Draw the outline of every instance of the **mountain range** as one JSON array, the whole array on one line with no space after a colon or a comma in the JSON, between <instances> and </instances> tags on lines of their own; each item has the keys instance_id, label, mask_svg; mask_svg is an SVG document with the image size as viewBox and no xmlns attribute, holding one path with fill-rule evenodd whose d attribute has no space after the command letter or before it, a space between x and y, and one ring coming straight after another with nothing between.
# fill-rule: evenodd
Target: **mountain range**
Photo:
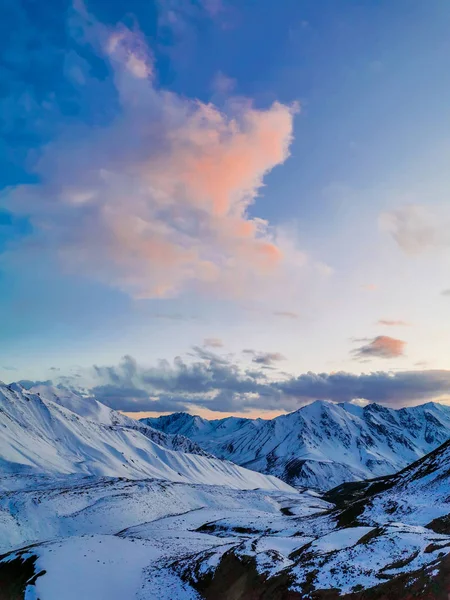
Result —
<instances>
[{"instance_id":1,"label":"mountain range","mask_svg":"<svg viewBox=\"0 0 450 600\"><path fill-rule=\"evenodd\" d=\"M275 478L244 469L229 462L210 457L191 441L179 436L166 435L119 413L90 398L85 398L68 391L44 386L29 390L24 389L20 384L0 385L0 474L25 474L30 475L44 473L48 475L82 474L94 476L125 477L129 479L156 478L174 481L194 483L223 484L238 488L291 489L287 485Z\"/></svg>"},{"instance_id":2,"label":"mountain range","mask_svg":"<svg viewBox=\"0 0 450 600\"><path fill-rule=\"evenodd\" d=\"M450 440L394 474L344 483L324 493L295 489L278 479L213 457L181 434L164 433L126 417L96 401L59 388L41 386L27 391L18 384L0 386L0 599L4 600L124 600L313 600L447 600L450 583ZM437 435L444 435L446 408L433 404L402 411L316 403L282 419L275 419L275 430L300 417L318 432L327 424L339 444L348 439L341 433L366 421L368 430L378 432L378 442L386 436L385 456L405 446L412 454L437 441ZM185 420L185 433L216 431L220 428L229 434L251 426L257 433L267 422L231 419L211 424L195 417L174 416L175 421ZM391 424L394 442L389 444L387 423ZM359 448L357 441L352 440L343 448ZM416 440L416 445L399 442L410 437ZM401 423L408 434L400 438Z\"/></svg>"},{"instance_id":3,"label":"mountain range","mask_svg":"<svg viewBox=\"0 0 450 600\"><path fill-rule=\"evenodd\" d=\"M277 546L254 538L245 540L231 549L216 548L214 553L205 552L183 561L176 569L209 599L227 600L227 590L239 586L243 598L287 600L447 600L450 588L450 440L437 449L396 474L364 482L346 483L328 492L323 498L334 507L330 510L319 510L314 514L297 519L295 537L305 542L298 548L287 552L281 538ZM208 531L217 533L224 529L227 519L209 524Z\"/></svg>"},{"instance_id":4,"label":"mountain range","mask_svg":"<svg viewBox=\"0 0 450 600\"><path fill-rule=\"evenodd\" d=\"M447 435L448 408L441 405L429 405L396 411L372 404L366 407L318 402L272 421L233 419L211 422L179 413L156 421L166 424L167 433L122 415L95 400L61 388L38 386L27 391L20 384L0 386L0 600L124 600L313 600L403 600L408 599L447 600L450 583L450 440L396 473L367 480L345 482L325 493L292 487L273 476L256 472L210 455L225 440L239 434L248 446L254 437L249 456L264 439L260 455L261 464L275 441L280 466L297 447L308 447L310 463L329 465L330 473L341 474L351 463L354 478L370 467L369 458L382 457L381 467L394 468L395 451L402 451L401 461L421 453ZM350 464L351 453L358 455Z\"/></svg>"},{"instance_id":5,"label":"mountain range","mask_svg":"<svg viewBox=\"0 0 450 600\"><path fill-rule=\"evenodd\" d=\"M273 475L295 486L325 490L347 481L356 481L394 473L436 448L450 437L450 406L432 403L396 410L374 403L363 406L351 403L334 403L326 401L316 401L294 412L268 420L230 417L218 420L208 420L185 413L176 413L166 416L142 419L143 423L168 434L182 435L194 441L206 451L222 459L229 460L246 468Z\"/></svg>"}]
</instances>

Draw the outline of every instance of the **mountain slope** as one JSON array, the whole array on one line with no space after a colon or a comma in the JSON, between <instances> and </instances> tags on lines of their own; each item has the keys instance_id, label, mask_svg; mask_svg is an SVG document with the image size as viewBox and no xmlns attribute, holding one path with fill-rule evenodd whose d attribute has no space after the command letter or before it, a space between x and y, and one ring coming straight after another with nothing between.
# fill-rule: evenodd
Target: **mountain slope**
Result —
<instances>
[{"instance_id":1,"label":"mountain slope","mask_svg":"<svg viewBox=\"0 0 450 600\"><path fill-rule=\"evenodd\" d=\"M326 510L330 507L314 494L265 490L238 490L221 486L203 485L151 480L131 480L89 477L75 475L55 477L41 476L0 476L0 489L15 488L0 494L0 553L13 552L0 557L0 598L7 600L38 598L42 600L119 600L138 599L185 600L199 597L196 592L174 574L163 569L166 564L201 551L234 546L247 535L241 532L253 525L276 535L292 528L295 518L286 516L282 510L285 505L292 507L298 515L309 515ZM200 531L205 525L220 518L229 525L229 533L222 536ZM304 542L303 537L291 540L291 546L296 548ZM22 587L22 595L18 593L18 581ZM11 587L15 593L4 593Z\"/></svg>"},{"instance_id":2,"label":"mountain slope","mask_svg":"<svg viewBox=\"0 0 450 600\"><path fill-rule=\"evenodd\" d=\"M173 435L164 433L116 411L106 406L89 396L82 396L66 388L42 385L31 387L30 392L37 395L46 403L51 402L63 407L80 416L100 424L111 427L121 427L138 431L159 445L165 448L214 458L188 437L178 434ZM17 389L17 384L13 384L12 389Z\"/></svg>"},{"instance_id":3,"label":"mountain slope","mask_svg":"<svg viewBox=\"0 0 450 600\"><path fill-rule=\"evenodd\" d=\"M84 406L84 398L58 397L58 402L49 399L56 390L41 390L39 395L16 384L8 386L0 384L0 473L43 473L55 475L77 473L89 475L123 477L134 479L150 477L172 481L224 485L242 489L262 488L267 489L291 489L286 484L274 478L241 468L229 462L203 456L168 449L164 444L173 445L173 439L142 424L129 423L127 418L98 404ZM70 404L77 412L68 409L63 404ZM77 414L83 412L96 419Z\"/></svg>"},{"instance_id":4,"label":"mountain slope","mask_svg":"<svg viewBox=\"0 0 450 600\"><path fill-rule=\"evenodd\" d=\"M324 497L337 504L343 511L339 517L341 523L361 524L359 523L382 525L394 520L409 524L427 526L439 533L450 533L450 451L450 439L438 448L396 474L356 484L346 483L328 492Z\"/></svg>"},{"instance_id":5,"label":"mountain slope","mask_svg":"<svg viewBox=\"0 0 450 600\"><path fill-rule=\"evenodd\" d=\"M449 523L450 447L449 441L430 454L395 475L367 482L347 483L328 493L326 502L314 492L293 493L269 490L240 490L217 486L150 480L131 480L77 475L61 476L0 476L0 552L9 552L0 557L0 590L7 598L53 600L96 600L101 597L116 600L124 598L174 600L414 600L446 600L450 586L450 534L441 528Z\"/></svg>"},{"instance_id":6,"label":"mountain slope","mask_svg":"<svg viewBox=\"0 0 450 600\"><path fill-rule=\"evenodd\" d=\"M335 510L301 519L297 523L296 538L313 534L314 540L289 553L281 550L285 544L274 545L278 552L267 552L268 542L261 544L249 539L231 549L220 549L187 559L178 569L206 599L228 600L227 590L238 585L243 592L240 598L314 600L407 600L415 598L430 600L447 600L450 582L450 440L436 450L394 475L363 482L343 484L327 493L323 499L338 504Z\"/></svg>"},{"instance_id":7,"label":"mountain slope","mask_svg":"<svg viewBox=\"0 0 450 600\"><path fill-rule=\"evenodd\" d=\"M209 452L220 458L228 459L247 468L274 475L294 485L320 489L328 489L345 481L355 481L393 473L428 453L450 437L450 407L432 403L421 406L396 410L387 408L377 404L369 404L364 407L347 403L339 404L323 401L317 401L292 413L268 421L232 418L210 421L183 413L150 419L142 419L144 423L167 433L181 433L189 437Z\"/></svg>"}]
</instances>

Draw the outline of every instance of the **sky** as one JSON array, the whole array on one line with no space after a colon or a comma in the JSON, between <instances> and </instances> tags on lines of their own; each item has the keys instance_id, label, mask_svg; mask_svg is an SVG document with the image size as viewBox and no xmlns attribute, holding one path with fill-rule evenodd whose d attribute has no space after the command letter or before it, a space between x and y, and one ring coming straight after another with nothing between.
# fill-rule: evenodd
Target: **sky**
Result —
<instances>
[{"instance_id":1,"label":"sky","mask_svg":"<svg viewBox=\"0 0 450 600\"><path fill-rule=\"evenodd\" d=\"M230 414L268 417L295 409L315 399L379 402L394 407L433 401L450 402L450 39L450 4L444 0L341 0L284 0L85 0L6 0L0 38L0 374L2 381L48 382L92 394L109 406L136 416L184 410L213 419Z\"/></svg>"}]
</instances>

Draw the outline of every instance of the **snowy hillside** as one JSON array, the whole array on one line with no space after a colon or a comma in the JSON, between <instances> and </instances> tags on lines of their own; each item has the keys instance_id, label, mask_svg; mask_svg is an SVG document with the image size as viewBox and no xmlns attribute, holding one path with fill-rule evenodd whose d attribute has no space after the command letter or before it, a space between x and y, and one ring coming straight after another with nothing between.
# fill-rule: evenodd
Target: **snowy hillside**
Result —
<instances>
[{"instance_id":1,"label":"snowy hillside","mask_svg":"<svg viewBox=\"0 0 450 600\"><path fill-rule=\"evenodd\" d=\"M371 482L346 484L328 494L328 502L313 492L294 493L270 490L246 490L155 480L129 480L76 475L55 477L9 475L0 477L0 554L0 597L28 600L98 600L149 599L172 600L364 600L445 599L450 582L449 487L450 443L398 475Z\"/></svg>"},{"instance_id":2,"label":"snowy hillside","mask_svg":"<svg viewBox=\"0 0 450 600\"><path fill-rule=\"evenodd\" d=\"M398 473L369 481L345 483L322 496L314 491L299 492L279 480L206 455L174 451L174 437L133 421L93 400L60 389L43 387L28 391L17 385L1 385L0 395L0 598L7 600L124 600L313 600L403 600L407 598L445 599L450 583L450 441ZM272 422L231 419L212 423L183 415L169 417L168 424L183 420L185 433L234 435L238 431L252 431L255 439L269 426L281 449L293 449L292 418L299 425L298 440L305 445L306 433L322 434L323 453L331 452L333 440L339 440L340 459L347 460L352 450L367 458L370 431L385 459L404 446L413 454L443 434L447 409L432 405L396 412L373 406L366 409L318 403ZM325 462L312 438L307 448L317 462ZM362 442L352 439L363 421ZM388 441L387 422L393 435ZM400 435L402 426L409 434Z\"/></svg>"},{"instance_id":3,"label":"snowy hillside","mask_svg":"<svg viewBox=\"0 0 450 600\"><path fill-rule=\"evenodd\" d=\"M274 478L241 468L231 463L201 455L171 450L176 444L172 438L114 412L95 401L72 395L58 395L57 390L42 389L37 393L26 390L18 384L8 386L0 384L0 473L44 473L53 475L76 473L101 476L124 477L134 479L150 477L173 481L225 485L241 489L263 488L268 489L290 489L287 485ZM184 448L190 448L190 442L185 441Z\"/></svg>"},{"instance_id":4,"label":"snowy hillside","mask_svg":"<svg viewBox=\"0 0 450 600\"><path fill-rule=\"evenodd\" d=\"M89 396L83 396L65 388L43 385L33 386L29 391L37 395L46 403L54 403L68 409L78 415L110 427L119 426L138 431L156 443L168 449L212 457L196 443L190 439L180 434L166 434L134 419L128 417L108 407ZM10 389L19 389L16 384Z\"/></svg>"},{"instance_id":5,"label":"snowy hillside","mask_svg":"<svg viewBox=\"0 0 450 600\"><path fill-rule=\"evenodd\" d=\"M0 553L13 552L0 560L0 597L10 599L6 593L10 588L16 593L21 583L24 596L10 597L46 600L127 600L138 599L185 600L200 597L190 585L186 584L172 571L165 571L165 565L206 550L231 548L242 540L241 531L252 526L270 528L276 535L289 530L289 535L293 534L293 518L283 515L283 507L290 506L297 514L306 516L326 510L331 506L314 495L262 490L238 490L220 486L190 484L151 480L132 481L120 479L68 476L55 478L40 476L11 476L0 477L0 531ZM224 536L198 531L206 524L219 519L230 522L230 533ZM303 537L290 542L294 549L304 542Z\"/></svg>"},{"instance_id":6,"label":"snowy hillside","mask_svg":"<svg viewBox=\"0 0 450 600\"><path fill-rule=\"evenodd\" d=\"M231 548L219 548L190 557L174 570L188 580L208 598L226 599L225 586L230 589L237 584L244 591L241 598L269 598L297 600L335 600L344 598L350 600L401 600L416 598L431 600L446 600L450 583L450 440L425 457L395 475L364 482L344 484L326 494L324 499L336 505L334 509L303 516L295 521L295 539L303 539L304 543L296 549L293 537L247 539ZM208 526L208 531L217 535L224 529L221 520Z\"/></svg>"},{"instance_id":7,"label":"snowy hillside","mask_svg":"<svg viewBox=\"0 0 450 600\"><path fill-rule=\"evenodd\" d=\"M344 484L330 491L327 496L345 509L342 520L350 519L354 523L359 522L383 524L395 519L404 523L427 526L440 533L450 533L450 520L447 516L450 512L450 440L423 458L394 475L356 484Z\"/></svg>"},{"instance_id":8,"label":"snowy hillside","mask_svg":"<svg viewBox=\"0 0 450 600\"><path fill-rule=\"evenodd\" d=\"M189 437L209 452L220 458L227 459L247 468L274 475L293 485L325 490L347 481L355 481L388 474L396 472L436 448L450 437L450 407L433 403L397 410L387 408L377 404L369 404L365 407L347 403L339 404L323 401L317 401L294 412L271 420L230 418L210 421L183 413L141 420L147 424L169 434L178 433Z\"/></svg>"}]
</instances>

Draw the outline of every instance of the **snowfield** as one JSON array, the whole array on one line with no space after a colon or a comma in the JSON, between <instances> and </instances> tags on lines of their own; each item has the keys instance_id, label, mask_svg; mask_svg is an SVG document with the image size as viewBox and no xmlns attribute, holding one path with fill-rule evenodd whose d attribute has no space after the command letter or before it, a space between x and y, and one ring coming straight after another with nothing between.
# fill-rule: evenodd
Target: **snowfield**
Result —
<instances>
[{"instance_id":1,"label":"snowfield","mask_svg":"<svg viewBox=\"0 0 450 600\"><path fill-rule=\"evenodd\" d=\"M329 504L311 495L261 490L246 491L220 486L197 485L156 480L136 481L76 476L52 477L18 477L11 487L12 475L0 483L3 488L15 488L0 495L0 552L14 551L2 560L11 562L19 556L34 557L35 573L45 571L27 591L26 599L35 597L44 600L100 599L117 600L125 598L172 598L167 589L167 579L180 588L191 588L172 571L153 577L163 562L170 563L201 552L234 547L248 536L241 531L252 526L256 532L270 529L274 537L296 530L291 524L293 517L285 517L282 512L283 505L297 506L297 513L308 515L329 509ZM225 523L220 535L201 531L203 525L218 521ZM181 598L198 598L194 589ZM295 548L305 540L291 538ZM150 589L155 596L144 596L142 590ZM21 555L19 549L34 544Z\"/></svg>"}]
</instances>

